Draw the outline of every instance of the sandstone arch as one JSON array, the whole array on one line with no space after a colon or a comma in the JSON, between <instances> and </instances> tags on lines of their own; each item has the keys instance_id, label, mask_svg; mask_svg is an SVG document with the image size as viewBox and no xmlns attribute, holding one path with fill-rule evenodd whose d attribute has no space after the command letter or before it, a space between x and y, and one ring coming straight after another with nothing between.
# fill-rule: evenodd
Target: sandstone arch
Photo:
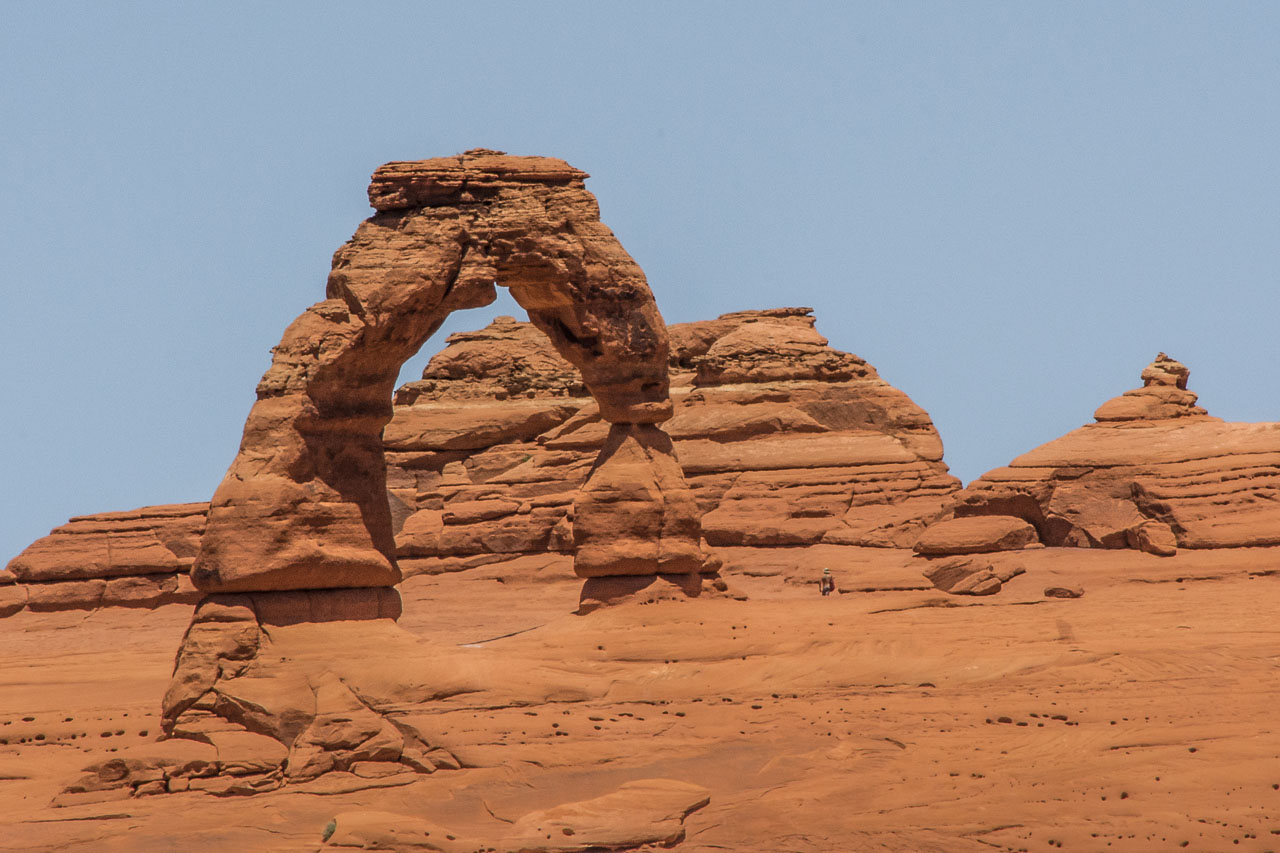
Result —
<instances>
[{"instance_id":1,"label":"sandstone arch","mask_svg":"<svg viewBox=\"0 0 1280 853\"><path fill-rule=\"evenodd\" d=\"M386 717L387 708L491 689L545 697L591 689L570 672L507 672L497 663L426 648L393 624L401 611L382 440L398 371L453 310L490 304L496 283L507 287L561 354L578 368L611 431L574 505L575 573L587 579L629 577L618 589L633 589L660 574L696 594L703 564L697 506L660 423L670 418L667 333L642 271L604 224L580 171L559 160L475 150L456 157L384 165L375 172L368 195L376 212L334 256L324 300L309 308L287 328L260 383L237 456L214 496L191 578L204 597L181 644L164 704L164 731L217 745L228 737L259 738L263 769L282 747L288 760L255 783L265 787L366 761L397 761L425 772L457 762L430 747L430 734Z\"/></svg>"},{"instance_id":2,"label":"sandstone arch","mask_svg":"<svg viewBox=\"0 0 1280 853\"><path fill-rule=\"evenodd\" d=\"M398 370L454 310L492 303L495 282L507 287L561 354L576 366L614 431L579 506L576 569L582 577L695 572L700 568L697 511L659 423L672 416L667 377L668 335L642 271L600 219L595 199L583 186L584 173L559 160L476 150L458 157L386 165L376 170L368 195L377 212L335 254L325 298L290 324L257 391L238 455L214 496L207 528L192 575L197 588L208 593L391 586L398 581L386 491L381 431L392 415L391 397ZM611 461L624 459L650 467L649 482L625 485L610 475ZM609 542L595 541L600 514L626 526L609 524Z\"/></svg>"}]
</instances>

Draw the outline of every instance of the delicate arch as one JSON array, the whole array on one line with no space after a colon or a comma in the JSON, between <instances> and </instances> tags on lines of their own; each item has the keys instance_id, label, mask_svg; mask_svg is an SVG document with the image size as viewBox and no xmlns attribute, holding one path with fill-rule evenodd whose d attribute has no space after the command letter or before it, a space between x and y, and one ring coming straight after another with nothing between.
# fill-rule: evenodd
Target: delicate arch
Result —
<instances>
[{"instance_id":1,"label":"delicate arch","mask_svg":"<svg viewBox=\"0 0 1280 853\"><path fill-rule=\"evenodd\" d=\"M368 194L376 211L335 254L324 301L311 306L288 327L259 386L237 456L216 492L192 578L207 593L391 586L398 582L381 435L392 414L391 397L398 371L454 310L492 303L495 283L506 286L562 355L578 367L604 418L613 424L609 439L575 505L575 569L581 577L692 573L702 568L697 508L660 424L672 415L667 376L668 336L643 273L599 217L596 201L583 184L586 174L559 160L477 150L455 157L384 165L375 172Z\"/></svg>"}]
</instances>

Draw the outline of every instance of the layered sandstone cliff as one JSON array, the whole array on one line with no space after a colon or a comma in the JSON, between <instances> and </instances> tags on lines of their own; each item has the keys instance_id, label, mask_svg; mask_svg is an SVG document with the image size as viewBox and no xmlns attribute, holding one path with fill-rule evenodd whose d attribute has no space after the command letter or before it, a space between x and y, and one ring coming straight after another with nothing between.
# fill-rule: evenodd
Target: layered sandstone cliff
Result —
<instances>
[{"instance_id":1,"label":"layered sandstone cliff","mask_svg":"<svg viewBox=\"0 0 1280 853\"><path fill-rule=\"evenodd\" d=\"M1225 423L1196 405L1198 395L1187 389L1188 368L1162 353L1141 374L1143 385L1105 403L1094 413L1096 421L1014 459L1008 466L987 472L955 497L955 516L1011 515L1032 523L1044 545L1104 548L1137 548L1165 556L1181 548L1217 548L1280 544L1280 423Z\"/></svg>"},{"instance_id":2,"label":"layered sandstone cliff","mask_svg":"<svg viewBox=\"0 0 1280 853\"><path fill-rule=\"evenodd\" d=\"M0 617L28 608L34 611L90 609L102 606L154 607L178 601L194 602L198 597L188 577L205 525L207 502L145 507L137 510L77 516L29 546L0 573Z\"/></svg>"},{"instance_id":3,"label":"layered sandstone cliff","mask_svg":"<svg viewBox=\"0 0 1280 853\"><path fill-rule=\"evenodd\" d=\"M832 349L817 331L809 308L730 313L714 320L672 326L671 378L675 415L665 426L702 513L703 534L710 545L802 545L821 541L890 547L909 545L959 485L942 462L942 444L926 412L886 382L862 358ZM439 566L438 558L570 549L573 499L609 431L574 371L526 324L502 317L481 331L450 336L447 348L429 362L422 379L397 391L395 413L384 435L390 471L388 483L400 521L396 551L407 573Z\"/></svg>"},{"instance_id":4,"label":"layered sandstone cliff","mask_svg":"<svg viewBox=\"0 0 1280 853\"><path fill-rule=\"evenodd\" d=\"M809 308L784 308L731 313L713 320L671 326L670 368L675 417L665 424L703 516L704 535L710 545L794 545L821 542L883 547L908 547L960 486L942 463L942 444L928 414L858 357L832 349L817 331ZM577 371L532 324L504 317L477 331L453 334L425 368L422 379L404 385L395 394L394 414L383 435L397 559L407 574L460 568L515 554L573 550L573 501L609 432ZM208 504L195 503L78 517L27 548L0 578L0 614L31 607L87 608L117 604L148 605L195 598L187 573L198 550Z\"/></svg>"}]
</instances>

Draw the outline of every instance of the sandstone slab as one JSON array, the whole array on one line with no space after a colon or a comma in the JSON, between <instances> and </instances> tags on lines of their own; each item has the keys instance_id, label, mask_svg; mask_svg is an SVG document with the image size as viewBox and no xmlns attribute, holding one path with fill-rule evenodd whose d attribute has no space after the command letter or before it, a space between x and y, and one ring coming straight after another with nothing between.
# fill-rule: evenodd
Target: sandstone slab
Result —
<instances>
[{"instance_id":1,"label":"sandstone slab","mask_svg":"<svg viewBox=\"0 0 1280 853\"><path fill-rule=\"evenodd\" d=\"M710 803L710 792L700 786L669 779L645 779L626 783L613 792L590 800L562 805L528 814L518 819L501 842L504 849L517 853L576 853L580 851L632 849L643 845L672 846L684 839L683 821L691 813Z\"/></svg>"},{"instance_id":2,"label":"sandstone slab","mask_svg":"<svg viewBox=\"0 0 1280 853\"><path fill-rule=\"evenodd\" d=\"M978 557L954 557L935 561L923 572L925 576L936 588L952 594L981 596L992 595L1000 592L1006 582L1026 571L1022 565L1003 562L996 562Z\"/></svg>"},{"instance_id":3,"label":"sandstone slab","mask_svg":"<svg viewBox=\"0 0 1280 853\"><path fill-rule=\"evenodd\" d=\"M1016 515L1034 526L1045 545L1099 548L1133 548L1167 556L1182 548L1256 547L1280 543L1280 423L1226 423L1194 405L1195 395L1186 388L1188 369L1162 353L1142 374L1143 386L1104 405L1095 416L1098 420L1016 458L1007 466L989 471L955 496L952 508L956 516Z\"/></svg>"},{"instance_id":4,"label":"sandstone slab","mask_svg":"<svg viewBox=\"0 0 1280 853\"><path fill-rule=\"evenodd\" d=\"M456 832L424 819L382 811L367 810L338 813L325 829L322 838L327 847L393 851L439 851L443 853L468 853L483 848L479 841L461 836Z\"/></svg>"},{"instance_id":5,"label":"sandstone slab","mask_svg":"<svg viewBox=\"0 0 1280 853\"><path fill-rule=\"evenodd\" d=\"M81 580L127 575L168 574L188 569L198 549L205 522L206 504L197 503L145 507L135 510L76 517L30 545L7 565L7 570L22 582Z\"/></svg>"},{"instance_id":6,"label":"sandstone slab","mask_svg":"<svg viewBox=\"0 0 1280 853\"><path fill-rule=\"evenodd\" d=\"M919 554L931 556L969 554L1017 550L1037 541L1037 535L1034 526L1021 519L1009 516L990 515L958 518L941 521L929 527L916 542L913 548Z\"/></svg>"}]
</instances>

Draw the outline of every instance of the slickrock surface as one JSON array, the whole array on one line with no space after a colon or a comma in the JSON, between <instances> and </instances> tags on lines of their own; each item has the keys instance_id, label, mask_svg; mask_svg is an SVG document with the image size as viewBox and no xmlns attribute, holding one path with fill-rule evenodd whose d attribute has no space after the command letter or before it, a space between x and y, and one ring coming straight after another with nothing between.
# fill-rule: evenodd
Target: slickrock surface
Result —
<instances>
[{"instance_id":1,"label":"slickrock surface","mask_svg":"<svg viewBox=\"0 0 1280 853\"><path fill-rule=\"evenodd\" d=\"M1009 466L987 472L955 497L954 515L1012 515L1033 524L1044 544L1102 548L1134 548L1166 556L1181 548L1202 549L1280 544L1280 423L1226 423L1195 405L1196 395L1187 389L1188 369L1162 353L1142 373L1143 386L1103 404L1095 413L1096 421L1014 459Z\"/></svg>"},{"instance_id":2,"label":"slickrock surface","mask_svg":"<svg viewBox=\"0 0 1280 853\"><path fill-rule=\"evenodd\" d=\"M699 786L666 779L646 779L627 782L616 791L582 802L566 804L524 815L514 825L501 844L513 849L562 853L588 849L629 849L648 844L664 847L672 846L685 839L683 821L690 813L709 804L709 791Z\"/></svg>"},{"instance_id":3,"label":"slickrock surface","mask_svg":"<svg viewBox=\"0 0 1280 853\"><path fill-rule=\"evenodd\" d=\"M994 596L952 596L931 588L908 550L818 546L722 549L732 598L626 604L574 617L580 589L568 556L543 554L404 582L401 628L443 656L474 654L499 687L425 702L407 698L389 719L410 724L464 766L425 774L363 765L248 797L253 769L273 756L228 741L189 756L167 779L178 793L148 796L158 786L139 779L136 789L63 794L92 765L155 749L159 705L191 607L17 614L0 626L0 851L324 851L353 812L381 812L364 831L433 826L495 847L523 819L607 795L634 781L664 779L705 789L710 803L685 817L680 853L804 851L1137 850L1275 850L1280 809L1280 736L1272 722L1280 691L1274 672L1280 548L1185 550L1168 559L1136 552L1053 548L1015 552L1027 568ZM527 688L549 674L589 690L538 695ZM824 599L816 591L821 566L831 566L841 592ZM208 776L211 760L244 768L244 777ZM1085 588L1082 598L1045 598L1045 588ZM643 815L618 812L619 826Z\"/></svg>"}]
</instances>

